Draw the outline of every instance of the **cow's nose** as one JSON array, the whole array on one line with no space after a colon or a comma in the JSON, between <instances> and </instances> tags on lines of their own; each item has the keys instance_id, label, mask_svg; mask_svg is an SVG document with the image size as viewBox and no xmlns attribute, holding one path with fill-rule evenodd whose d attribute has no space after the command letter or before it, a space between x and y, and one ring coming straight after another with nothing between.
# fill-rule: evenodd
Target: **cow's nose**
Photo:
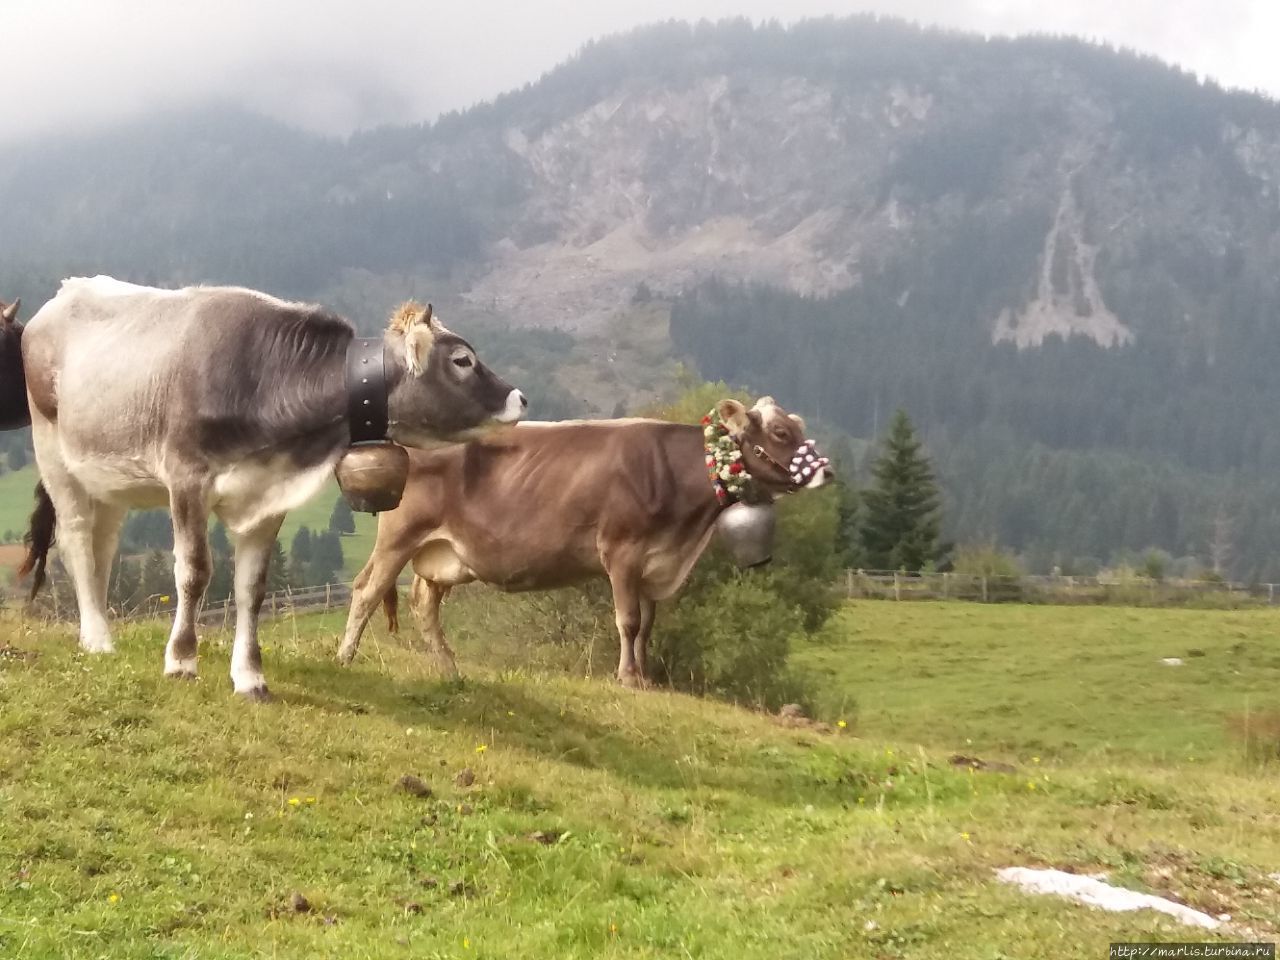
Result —
<instances>
[{"instance_id":1,"label":"cow's nose","mask_svg":"<svg viewBox=\"0 0 1280 960\"><path fill-rule=\"evenodd\" d=\"M495 416L495 420L500 423L512 423L520 420L528 406L527 399L519 389L512 389L507 396L503 410Z\"/></svg>"}]
</instances>

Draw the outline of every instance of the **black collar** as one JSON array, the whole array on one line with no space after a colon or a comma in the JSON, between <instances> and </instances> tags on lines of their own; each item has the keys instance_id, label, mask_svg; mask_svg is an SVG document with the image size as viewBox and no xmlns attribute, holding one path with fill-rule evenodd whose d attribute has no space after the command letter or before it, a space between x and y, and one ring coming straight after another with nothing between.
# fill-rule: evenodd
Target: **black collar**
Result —
<instances>
[{"instance_id":1,"label":"black collar","mask_svg":"<svg viewBox=\"0 0 1280 960\"><path fill-rule=\"evenodd\" d=\"M352 444L386 439L389 416L383 338L378 337L371 339L354 338L347 350L346 377L350 439Z\"/></svg>"}]
</instances>

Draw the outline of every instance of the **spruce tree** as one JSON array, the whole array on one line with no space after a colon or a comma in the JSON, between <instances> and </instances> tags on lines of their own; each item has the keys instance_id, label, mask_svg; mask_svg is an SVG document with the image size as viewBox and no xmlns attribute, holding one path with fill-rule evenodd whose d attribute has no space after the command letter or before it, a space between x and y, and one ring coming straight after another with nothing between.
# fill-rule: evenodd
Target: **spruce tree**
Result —
<instances>
[{"instance_id":1,"label":"spruce tree","mask_svg":"<svg viewBox=\"0 0 1280 960\"><path fill-rule=\"evenodd\" d=\"M351 509L344 498L339 497L335 503L329 522L329 530L339 534L355 534L355 526L354 517Z\"/></svg>"},{"instance_id":2,"label":"spruce tree","mask_svg":"<svg viewBox=\"0 0 1280 960\"><path fill-rule=\"evenodd\" d=\"M270 593L281 592L287 589L288 585L287 574L288 576L287 562L284 550L278 538L274 541L267 574L266 590Z\"/></svg>"},{"instance_id":3,"label":"spruce tree","mask_svg":"<svg viewBox=\"0 0 1280 960\"><path fill-rule=\"evenodd\" d=\"M344 565L344 558L340 538L334 531L327 531L315 536L313 540L313 559L310 566L310 576L313 583L317 585L338 581Z\"/></svg>"},{"instance_id":4,"label":"spruce tree","mask_svg":"<svg viewBox=\"0 0 1280 960\"><path fill-rule=\"evenodd\" d=\"M313 540L311 530L304 525L299 527L291 543L290 555L294 563L302 567L310 563L313 558Z\"/></svg>"},{"instance_id":5,"label":"spruce tree","mask_svg":"<svg viewBox=\"0 0 1280 960\"><path fill-rule=\"evenodd\" d=\"M905 411L897 410L884 443L884 451L873 465L873 484L862 496L861 541L867 568L874 569L918 571L939 558L938 540L940 527L939 495L932 469Z\"/></svg>"},{"instance_id":6,"label":"spruce tree","mask_svg":"<svg viewBox=\"0 0 1280 960\"><path fill-rule=\"evenodd\" d=\"M171 602L174 591L172 559L159 549L152 549L147 556L142 572L140 585L142 597L146 599L170 598L161 602Z\"/></svg>"}]
</instances>

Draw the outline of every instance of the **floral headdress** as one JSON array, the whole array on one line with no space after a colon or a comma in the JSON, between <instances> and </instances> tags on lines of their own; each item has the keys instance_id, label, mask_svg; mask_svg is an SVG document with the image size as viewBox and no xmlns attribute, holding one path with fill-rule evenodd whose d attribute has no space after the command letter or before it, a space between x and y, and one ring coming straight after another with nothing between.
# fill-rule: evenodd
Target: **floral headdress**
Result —
<instances>
[{"instance_id":1,"label":"floral headdress","mask_svg":"<svg viewBox=\"0 0 1280 960\"><path fill-rule=\"evenodd\" d=\"M746 469L739 446L720 416L714 407L701 421L703 429L708 474L719 501L722 505L749 498L754 484Z\"/></svg>"}]
</instances>

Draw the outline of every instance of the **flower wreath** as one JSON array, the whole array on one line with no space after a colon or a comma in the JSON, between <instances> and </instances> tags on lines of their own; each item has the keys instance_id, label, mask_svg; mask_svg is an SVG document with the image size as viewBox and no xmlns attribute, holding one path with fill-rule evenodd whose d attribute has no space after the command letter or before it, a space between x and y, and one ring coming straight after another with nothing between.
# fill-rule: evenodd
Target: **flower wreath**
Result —
<instances>
[{"instance_id":1,"label":"flower wreath","mask_svg":"<svg viewBox=\"0 0 1280 960\"><path fill-rule=\"evenodd\" d=\"M745 499L750 495L753 484L751 476L746 470L738 443L733 437L714 407L702 420L706 456L705 460L709 477L721 504Z\"/></svg>"}]
</instances>

